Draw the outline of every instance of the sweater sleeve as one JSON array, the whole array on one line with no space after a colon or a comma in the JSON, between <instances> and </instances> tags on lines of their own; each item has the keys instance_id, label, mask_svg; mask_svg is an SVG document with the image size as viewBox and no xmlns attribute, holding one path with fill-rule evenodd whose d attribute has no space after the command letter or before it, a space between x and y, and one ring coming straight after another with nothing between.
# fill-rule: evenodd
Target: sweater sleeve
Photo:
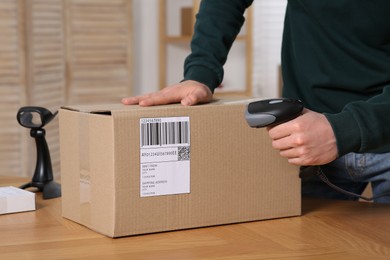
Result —
<instances>
[{"instance_id":1,"label":"sweater sleeve","mask_svg":"<svg viewBox=\"0 0 390 260\"><path fill-rule=\"evenodd\" d=\"M340 113L332 114L325 113L325 115L331 124L335 134L338 146L339 156L341 156L350 152L390 152L390 84L384 88L382 93L365 101L352 102L346 105Z\"/></svg>"},{"instance_id":2,"label":"sweater sleeve","mask_svg":"<svg viewBox=\"0 0 390 260\"><path fill-rule=\"evenodd\" d=\"M245 20L243 15L247 7L251 6L252 0L202 0L198 14L197 14L193 37L191 43L191 53L186 59L184 63L184 80L194 80L202 83L208 86L212 91L221 84L223 77L223 66L225 63L230 49Z\"/></svg>"}]
</instances>

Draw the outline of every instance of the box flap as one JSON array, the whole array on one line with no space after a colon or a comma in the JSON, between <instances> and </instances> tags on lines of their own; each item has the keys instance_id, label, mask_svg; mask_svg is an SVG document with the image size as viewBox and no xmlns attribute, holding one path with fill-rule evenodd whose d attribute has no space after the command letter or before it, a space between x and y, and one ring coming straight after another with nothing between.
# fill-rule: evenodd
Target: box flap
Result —
<instances>
[{"instance_id":1,"label":"box flap","mask_svg":"<svg viewBox=\"0 0 390 260\"><path fill-rule=\"evenodd\" d=\"M124 105L120 103L116 103L112 104L103 104L81 105L70 105L62 106L61 109L64 109L78 112L96 114L111 114L116 112L127 111L136 109L138 110L141 108L137 105ZM243 99L231 98L233 99L216 99L209 103L197 106L220 105L230 105L247 104L254 101L259 100L259 98ZM153 109L162 110L166 108L171 108L175 106L181 107L181 104L171 104L167 105L163 105L144 108L147 109Z\"/></svg>"},{"instance_id":2,"label":"box flap","mask_svg":"<svg viewBox=\"0 0 390 260\"><path fill-rule=\"evenodd\" d=\"M111 111L125 108L125 106L119 103L115 104L104 104L84 105L66 105L61 107L61 109L69 110L79 112L85 113L104 114L111 114Z\"/></svg>"}]
</instances>

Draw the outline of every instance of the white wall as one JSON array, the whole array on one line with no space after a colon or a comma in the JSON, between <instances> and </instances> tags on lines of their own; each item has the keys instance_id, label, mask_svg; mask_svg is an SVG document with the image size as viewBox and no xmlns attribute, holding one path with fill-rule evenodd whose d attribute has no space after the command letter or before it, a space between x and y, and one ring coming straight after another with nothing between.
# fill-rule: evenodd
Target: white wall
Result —
<instances>
[{"instance_id":1,"label":"white wall","mask_svg":"<svg viewBox=\"0 0 390 260\"><path fill-rule=\"evenodd\" d=\"M254 10L253 33L254 37L253 41L254 53L253 76L254 96L269 97L274 97L277 95L278 83L278 66L280 63L280 50L281 38L286 0L255 0L253 6ZM134 20L134 45L135 49L134 54L134 94L140 94L158 90L158 0L133 0ZM178 60L177 63L183 63L183 60Z\"/></svg>"},{"instance_id":2,"label":"white wall","mask_svg":"<svg viewBox=\"0 0 390 260\"><path fill-rule=\"evenodd\" d=\"M158 42L159 38L158 25L158 0L133 0L133 13L134 17L133 24L134 29L133 33L134 37L134 62L133 67L134 71L134 94L141 94L156 91L158 88Z\"/></svg>"}]
</instances>

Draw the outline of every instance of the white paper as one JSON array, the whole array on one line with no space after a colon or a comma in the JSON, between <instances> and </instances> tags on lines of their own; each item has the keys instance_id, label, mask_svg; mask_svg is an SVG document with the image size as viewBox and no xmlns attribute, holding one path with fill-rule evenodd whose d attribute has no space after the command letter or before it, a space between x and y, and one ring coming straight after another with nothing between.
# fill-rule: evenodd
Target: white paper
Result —
<instances>
[{"instance_id":1,"label":"white paper","mask_svg":"<svg viewBox=\"0 0 390 260\"><path fill-rule=\"evenodd\" d=\"M18 188L10 186L8 187L0 187L0 214L14 213L16 212L31 211L36 209L35 204L35 193Z\"/></svg>"}]
</instances>

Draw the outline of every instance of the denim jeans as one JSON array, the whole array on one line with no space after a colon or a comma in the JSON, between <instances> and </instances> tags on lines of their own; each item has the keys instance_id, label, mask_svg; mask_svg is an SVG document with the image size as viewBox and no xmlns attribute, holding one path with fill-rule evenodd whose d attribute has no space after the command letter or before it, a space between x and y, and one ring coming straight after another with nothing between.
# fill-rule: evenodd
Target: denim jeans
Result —
<instances>
[{"instance_id":1,"label":"denim jeans","mask_svg":"<svg viewBox=\"0 0 390 260\"><path fill-rule=\"evenodd\" d=\"M369 183L371 183L373 195L374 197L383 194L388 195L374 199L374 202L390 204L390 153L379 154L365 153L364 154L350 153L326 165L320 166L321 171L326 175L330 182L343 189L357 194L361 194ZM357 200L358 198L346 195L330 187L319 178L316 174L319 168L315 166L311 167L301 167L300 173L302 180L302 196L318 197L334 199Z\"/></svg>"}]
</instances>

